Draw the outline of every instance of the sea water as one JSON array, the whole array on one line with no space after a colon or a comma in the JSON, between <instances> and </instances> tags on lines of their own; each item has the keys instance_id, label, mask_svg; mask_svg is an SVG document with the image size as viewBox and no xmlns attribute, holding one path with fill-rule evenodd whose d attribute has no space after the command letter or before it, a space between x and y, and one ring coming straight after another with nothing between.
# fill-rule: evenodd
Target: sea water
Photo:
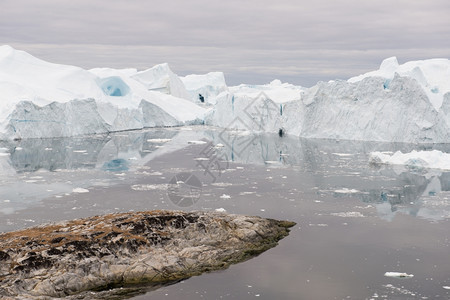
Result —
<instances>
[{"instance_id":1,"label":"sea water","mask_svg":"<svg viewBox=\"0 0 450 300\"><path fill-rule=\"evenodd\" d=\"M156 129L68 139L36 139L2 143L0 161L0 231L8 231L44 223L108 213L157 209L213 210L295 221L297 224L279 245L256 257L222 271L205 274L150 291L143 286L130 291L122 298L149 299L419 299L449 298L450 281L450 232L450 173L444 171L369 164L369 156L372 151L402 151L438 149L450 153L450 145L415 145L325 140L307 140L277 135L264 135L202 127ZM406 274L411 276L390 276L393 274Z\"/></svg>"}]
</instances>

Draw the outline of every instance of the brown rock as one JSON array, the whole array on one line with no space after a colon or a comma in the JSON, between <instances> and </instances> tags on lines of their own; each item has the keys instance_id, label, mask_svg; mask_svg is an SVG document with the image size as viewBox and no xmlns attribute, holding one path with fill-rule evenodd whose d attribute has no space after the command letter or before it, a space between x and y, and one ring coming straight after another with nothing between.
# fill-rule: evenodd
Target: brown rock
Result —
<instances>
[{"instance_id":1,"label":"brown rock","mask_svg":"<svg viewBox=\"0 0 450 300\"><path fill-rule=\"evenodd\" d=\"M138 284L145 284L147 288L183 279L209 271L226 268L231 264L245 260L275 246L279 240L286 236L294 223L254 217L207 212L148 211L146 212L119 213L35 227L8 233L0 234L0 295L6 299L10 298L47 299L51 297L62 297L79 294L72 299L88 299L107 297L101 292L94 295L91 291L100 291L118 287L132 287Z\"/></svg>"}]
</instances>

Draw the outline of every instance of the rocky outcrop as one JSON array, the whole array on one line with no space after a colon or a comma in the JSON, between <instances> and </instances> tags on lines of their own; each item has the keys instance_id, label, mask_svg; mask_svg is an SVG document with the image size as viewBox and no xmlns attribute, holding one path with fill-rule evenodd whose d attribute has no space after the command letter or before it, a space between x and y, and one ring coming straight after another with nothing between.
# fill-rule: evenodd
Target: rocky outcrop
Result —
<instances>
[{"instance_id":1,"label":"rocky outcrop","mask_svg":"<svg viewBox=\"0 0 450 300\"><path fill-rule=\"evenodd\" d=\"M183 279L209 271L225 268L231 264L245 260L276 245L279 240L288 234L288 229L295 223L254 217L207 212L150 211L146 212L121 213L99 216L30 228L0 235L0 295L7 299L48 299L73 295L77 299L101 297L102 291L118 287L127 287L140 285L155 286ZM83 297L83 293L90 296Z\"/></svg>"}]
</instances>

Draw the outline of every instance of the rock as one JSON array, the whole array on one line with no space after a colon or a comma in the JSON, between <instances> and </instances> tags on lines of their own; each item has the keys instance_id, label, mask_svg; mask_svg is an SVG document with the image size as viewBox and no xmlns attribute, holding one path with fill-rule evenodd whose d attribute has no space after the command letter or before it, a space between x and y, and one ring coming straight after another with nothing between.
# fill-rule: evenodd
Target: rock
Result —
<instances>
[{"instance_id":1,"label":"rock","mask_svg":"<svg viewBox=\"0 0 450 300\"><path fill-rule=\"evenodd\" d=\"M255 217L209 212L149 211L145 212L119 213L39 226L18 231L0 234L0 295L8 299L47 299L70 296L74 299L106 299L110 296L108 290L117 287L122 287L131 293L136 292L136 286L144 284L147 289L183 279L209 271L226 268L231 264L246 260L276 245L279 240L288 235L289 229L295 223Z\"/></svg>"}]
</instances>

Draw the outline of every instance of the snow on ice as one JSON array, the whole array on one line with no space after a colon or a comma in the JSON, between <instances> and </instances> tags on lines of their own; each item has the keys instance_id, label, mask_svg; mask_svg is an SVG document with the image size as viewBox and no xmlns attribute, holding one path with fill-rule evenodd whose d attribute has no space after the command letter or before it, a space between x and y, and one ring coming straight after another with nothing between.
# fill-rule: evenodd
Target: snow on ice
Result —
<instances>
[{"instance_id":1,"label":"snow on ice","mask_svg":"<svg viewBox=\"0 0 450 300\"><path fill-rule=\"evenodd\" d=\"M440 143L450 141L450 61L446 59L433 59L409 62L400 65L395 57L384 60L378 70L344 80L321 82L310 88L296 86L276 80L266 85L243 85L227 87L223 73L219 72L181 77L172 72L168 64L161 64L145 70L97 68L89 70L46 62L8 46L0 46L0 139L9 139L73 136L152 127L204 124L234 130L245 130L251 132L269 132L311 138L420 143Z\"/></svg>"},{"instance_id":2,"label":"snow on ice","mask_svg":"<svg viewBox=\"0 0 450 300\"><path fill-rule=\"evenodd\" d=\"M442 152L438 150L424 151L413 151L409 153L403 153L399 151L393 154L386 153L380 152L372 152L370 156L370 162L375 164L379 163L384 164L400 165L404 165L410 168L421 169L425 168L434 169L450 170L450 154Z\"/></svg>"}]
</instances>

